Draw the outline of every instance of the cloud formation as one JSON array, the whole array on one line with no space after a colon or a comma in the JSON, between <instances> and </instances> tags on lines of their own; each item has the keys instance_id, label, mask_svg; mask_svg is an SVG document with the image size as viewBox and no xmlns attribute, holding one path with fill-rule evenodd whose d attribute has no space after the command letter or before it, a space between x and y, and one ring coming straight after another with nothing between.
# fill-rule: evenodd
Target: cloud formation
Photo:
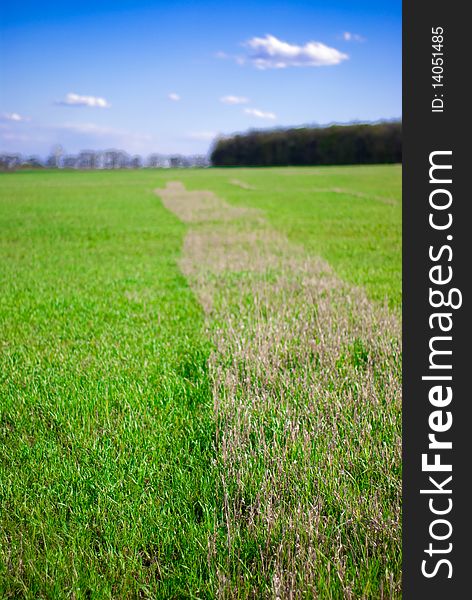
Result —
<instances>
[{"instance_id":1,"label":"cloud formation","mask_svg":"<svg viewBox=\"0 0 472 600\"><path fill-rule=\"evenodd\" d=\"M23 116L15 112L11 112L13 113L4 113L2 116L2 120L17 122L20 122L29 121L29 118Z\"/></svg>"},{"instance_id":2,"label":"cloud formation","mask_svg":"<svg viewBox=\"0 0 472 600\"><path fill-rule=\"evenodd\" d=\"M349 58L348 55L317 41L311 41L302 46L288 43L279 39L272 35L268 34L264 37L255 37L246 42L244 46L250 49L251 52L248 58L249 62L258 69L262 70L269 69L281 69L291 67L315 67L336 65Z\"/></svg>"},{"instance_id":3,"label":"cloud formation","mask_svg":"<svg viewBox=\"0 0 472 600\"><path fill-rule=\"evenodd\" d=\"M360 42L364 42L365 38L362 36L358 34L345 31L342 36L345 41L351 42L349 41Z\"/></svg>"},{"instance_id":4,"label":"cloud formation","mask_svg":"<svg viewBox=\"0 0 472 600\"><path fill-rule=\"evenodd\" d=\"M227 95L228 96L221 97L220 100L222 103L232 105L247 104L249 101L249 99L241 96Z\"/></svg>"},{"instance_id":5,"label":"cloud formation","mask_svg":"<svg viewBox=\"0 0 472 600\"><path fill-rule=\"evenodd\" d=\"M63 106L83 106L97 108L108 108L112 105L105 99L101 97L89 96L76 94L72 92L67 94L64 100L57 102Z\"/></svg>"},{"instance_id":6,"label":"cloud formation","mask_svg":"<svg viewBox=\"0 0 472 600\"><path fill-rule=\"evenodd\" d=\"M181 100L181 99L180 95L174 92L170 93L169 92L168 97L169 99L176 102Z\"/></svg>"},{"instance_id":7,"label":"cloud formation","mask_svg":"<svg viewBox=\"0 0 472 600\"><path fill-rule=\"evenodd\" d=\"M245 109L244 110L245 114L256 117L256 118L272 120L276 119L276 115L274 113L270 112L261 111L261 110L254 108L247 108Z\"/></svg>"}]
</instances>

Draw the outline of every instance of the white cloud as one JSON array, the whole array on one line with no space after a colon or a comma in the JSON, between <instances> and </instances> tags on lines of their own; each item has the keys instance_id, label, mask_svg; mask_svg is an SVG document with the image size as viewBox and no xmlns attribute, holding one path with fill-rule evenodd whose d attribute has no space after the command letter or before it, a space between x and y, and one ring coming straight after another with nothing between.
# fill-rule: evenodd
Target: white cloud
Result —
<instances>
[{"instance_id":1,"label":"white cloud","mask_svg":"<svg viewBox=\"0 0 472 600\"><path fill-rule=\"evenodd\" d=\"M241 96L227 95L228 96L221 97L220 100L222 103L231 105L246 104L249 102L249 99Z\"/></svg>"},{"instance_id":2,"label":"white cloud","mask_svg":"<svg viewBox=\"0 0 472 600\"><path fill-rule=\"evenodd\" d=\"M345 41L365 42L365 38L361 35L349 32L345 31L342 36Z\"/></svg>"},{"instance_id":3,"label":"white cloud","mask_svg":"<svg viewBox=\"0 0 472 600\"><path fill-rule=\"evenodd\" d=\"M315 41L311 41L302 46L288 43L281 40L271 35L267 34L264 38L257 37L253 38L245 43L244 45L252 50L249 60L255 67L262 70L267 69L279 69L291 67L313 67L337 65L344 60L348 59L348 55L341 52L334 48L329 47L320 42Z\"/></svg>"},{"instance_id":4,"label":"white cloud","mask_svg":"<svg viewBox=\"0 0 472 600\"><path fill-rule=\"evenodd\" d=\"M180 95L174 92L170 93L169 92L168 97L169 99L176 102L181 100L181 99Z\"/></svg>"},{"instance_id":5,"label":"white cloud","mask_svg":"<svg viewBox=\"0 0 472 600\"><path fill-rule=\"evenodd\" d=\"M101 97L90 96L80 95L72 92L67 94L64 100L58 102L58 104L65 106L83 106L101 108L108 108L112 105L105 99Z\"/></svg>"},{"instance_id":6,"label":"white cloud","mask_svg":"<svg viewBox=\"0 0 472 600\"><path fill-rule=\"evenodd\" d=\"M5 113L2 115L2 119L4 120L16 122L20 122L29 121L29 118L23 116L15 112L11 112L13 113Z\"/></svg>"},{"instance_id":7,"label":"white cloud","mask_svg":"<svg viewBox=\"0 0 472 600\"><path fill-rule=\"evenodd\" d=\"M198 132L190 132L187 137L192 140L205 141L209 141L213 140L216 136L217 135L215 132L209 131L200 131Z\"/></svg>"},{"instance_id":8,"label":"white cloud","mask_svg":"<svg viewBox=\"0 0 472 600\"><path fill-rule=\"evenodd\" d=\"M276 115L274 113L270 112L261 111L261 110L254 108L248 108L244 109L244 111L248 115L263 119L267 119L272 120L276 119Z\"/></svg>"}]
</instances>

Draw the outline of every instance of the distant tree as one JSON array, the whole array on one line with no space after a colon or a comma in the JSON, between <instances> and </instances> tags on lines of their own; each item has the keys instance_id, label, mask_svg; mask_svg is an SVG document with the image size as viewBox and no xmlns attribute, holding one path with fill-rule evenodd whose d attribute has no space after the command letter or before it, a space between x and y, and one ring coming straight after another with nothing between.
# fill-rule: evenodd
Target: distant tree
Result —
<instances>
[{"instance_id":1,"label":"distant tree","mask_svg":"<svg viewBox=\"0 0 472 600\"><path fill-rule=\"evenodd\" d=\"M160 161L160 155L158 154L153 154L149 155L146 162L147 166L151 168L155 168L161 166Z\"/></svg>"},{"instance_id":2,"label":"distant tree","mask_svg":"<svg viewBox=\"0 0 472 600\"><path fill-rule=\"evenodd\" d=\"M169 157L170 167L175 168L181 167L182 165L182 157L178 155L174 156Z\"/></svg>"},{"instance_id":3,"label":"distant tree","mask_svg":"<svg viewBox=\"0 0 472 600\"><path fill-rule=\"evenodd\" d=\"M198 167L208 167L209 165L209 161L207 156L203 155L196 155L189 158L191 165L191 166Z\"/></svg>"},{"instance_id":4,"label":"distant tree","mask_svg":"<svg viewBox=\"0 0 472 600\"><path fill-rule=\"evenodd\" d=\"M141 156L137 155L135 155L130 159L129 164L130 168L137 169L142 168L143 164L143 160Z\"/></svg>"},{"instance_id":5,"label":"distant tree","mask_svg":"<svg viewBox=\"0 0 472 600\"><path fill-rule=\"evenodd\" d=\"M0 169L5 170L14 170L20 167L22 162L21 154L2 154L0 157Z\"/></svg>"},{"instance_id":6,"label":"distant tree","mask_svg":"<svg viewBox=\"0 0 472 600\"><path fill-rule=\"evenodd\" d=\"M127 166L128 162L128 157L126 153L120 150L108 150L104 152L103 162L104 160L104 168L109 169L114 169L123 168Z\"/></svg>"},{"instance_id":7,"label":"distant tree","mask_svg":"<svg viewBox=\"0 0 472 600\"><path fill-rule=\"evenodd\" d=\"M146 161L139 155L130 156L124 151L117 149L109 149L105 151L82 150L76 155L64 154L62 147L57 146L43 164L38 157L30 157L24 160L18 155L1 154L0 159L0 169L6 170L15 168L21 165L38 167L45 166L49 168L88 169L114 169L129 168L138 169L143 168L144 164L149 167L155 167L167 168L171 166L182 168L197 167L205 167L209 165L209 158L204 155L192 155L188 156L178 155L168 156L156 153L151 154Z\"/></svg>"},{"instance_id":8,"label":"distant tree","mask_svg":"<svg viewBox=\"0 0 472 600\"><path fill-rule=\"evenodd\" d=\"M128 154L126 152L122 151L118 151L118 168L126 168L130 166L130 158Z\"/></svg>"},{"instance_id":9,"label":"distant tree","mask_svg":"<svg viewBox=\"0 0 472 600\"><path fill-rule=\"evenodd\" d=\"M78 166L78 157L74 155L67 155L63 157L63 161L62 163L64 168L77 168Z\"/></svg>"},{"instance_id":10,"label":"distant tree","mask_svg":"<svg viewBox=\"0 0 472 600\"><path fill-rule=\"evenodd\" d=\"M44 167L39 157L35 156L30 156L26 158L22 161L22 166L28 168L40 168Z\"/></svg>"},{"instance_id":11,"label":"distant tree","mask_svg":"<svg viewBox=\"0 0 472 600\"><path fill-rule=\"evenodd\" d=\"M95 165L95 152L86 150L80 152L77 158L76 164L78 168L83 169L93 169Z\"/></svg>"},{"instance_id":12,"label":"distant tree","mask_svg":"<svg viewBox=\"0 0 472 600\"><path fill-rule=\"evenodd\" d=\"M95 151L91 151L91 158L90 156L91 164L91 168L93 169L97 169L101 167L102 159L102 153L100 152Z\"/></svg>"},{"instance_id":13,"label":"distant tree","mask_svg":"<svg viewBox=\"0 0 472 600\"><path fill-rule=\"evenodd\" d=\"M61 161L63 153L63 148L60 144L53 146L51 153L47 159L46 164L48 168L59 168L61 165Z\"/></svg>"},{"instance_id":14,"label":"distant tree","mask_svg":"<svg viewBox=\"0 0 472 600\"><path fill-rule=\"evenodd\" d=\"M57 168L57 161L55 156L51 154L51 155L48 156L46 160L46 167L51 169L52 168Z\"/></svg>"}]
</instances>

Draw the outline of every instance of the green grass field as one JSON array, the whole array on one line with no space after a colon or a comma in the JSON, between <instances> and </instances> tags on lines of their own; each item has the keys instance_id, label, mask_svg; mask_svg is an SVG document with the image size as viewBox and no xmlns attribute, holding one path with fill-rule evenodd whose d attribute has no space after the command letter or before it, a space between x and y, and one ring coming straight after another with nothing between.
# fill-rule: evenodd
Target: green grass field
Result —
<instances>
[{"instance_id":1,"label":"green grass field","mask_svg":"<svg viewBox=\"0 0 472 600\"><path fill-rule=\"evenodd\" d=\"M401 596L401 350L400 327L401 283L401 168L397 166L355 167L120 171L114 172L22 172L0 175L0 396L0 596L7 598L392 598ZM187 189L154 193L175 180ZM205 189L216 195L187 194Z\"/></svg>"}]
</instances>

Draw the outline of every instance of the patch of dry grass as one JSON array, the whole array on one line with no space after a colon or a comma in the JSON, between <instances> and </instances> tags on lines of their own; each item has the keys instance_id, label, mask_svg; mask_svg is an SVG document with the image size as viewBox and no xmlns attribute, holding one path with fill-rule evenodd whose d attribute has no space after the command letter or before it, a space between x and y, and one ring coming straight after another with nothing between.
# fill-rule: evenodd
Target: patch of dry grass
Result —
<instances>
[{"instance_id":1,"label":"patch of dry grass","mask_svg":"<svg viewBox=\"0 0 472 600\"><path fill-rule=\"evenodd\" d=\"M258 211L232 208L208 192L188 192L175 185L157 192L167 207L191 225L185 244L182 268L206 310L208 329L215 347L208 367L213 388L219 486L216 491L221 507L218 527L209 545L209 567L217 570L219 598L391 598L400 596L401 552L400 510L401 490L401 336L399 320L385 308L371 303L362 290L343 283L323 259L305 256L302 250L269 228Z\"/></svg>"},{"instance_id":2,"label":"patch of dry grass","mask_svg":"<svg viewBox=\"0 0 472 600\"><path fill-rule=\"evenodd\" d=\"M211 191L186 191L183 185L179 182L169 182L165 189L156 189L155 191L161 198L165 206L179 217L183 222L190 223L227 222L244 217L248 212L252 214L256 212L254 209L247 209L232 206L222 201Z\"/></svg>"},{"instance_id":3,"label":"patch of dry grass","mask_svg":"<svg viewBox=\"0 0 472 600\"><path fill-rule=\"evenodd\" d=\"M254 190L258 188L254 188L256 187L238 179L231 179L229 180L231 184L246 190Z\"/></svg>"}]
</instances>

